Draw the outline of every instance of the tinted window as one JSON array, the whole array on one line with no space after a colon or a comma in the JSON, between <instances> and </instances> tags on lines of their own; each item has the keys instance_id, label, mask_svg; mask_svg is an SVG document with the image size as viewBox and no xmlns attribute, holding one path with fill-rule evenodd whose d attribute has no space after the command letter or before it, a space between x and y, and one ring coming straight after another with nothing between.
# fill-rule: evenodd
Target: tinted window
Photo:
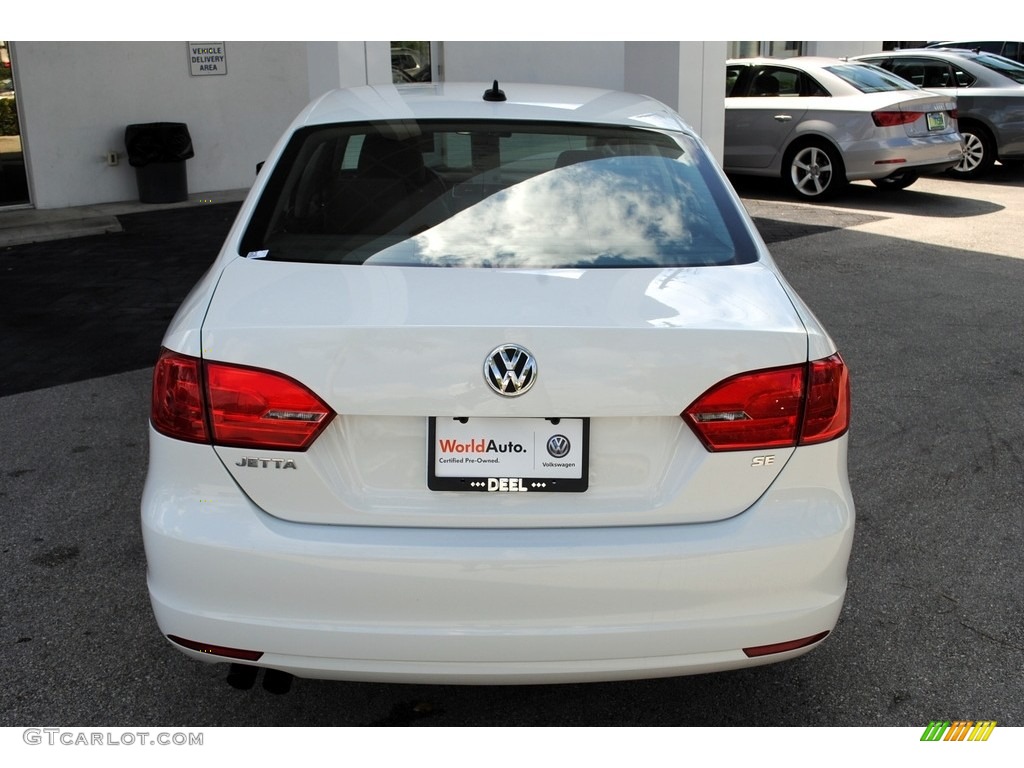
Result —
<instances>
[{"instance_id":1,"label":"tinted window","mask_svg":"<svg viewBox=\"0 0 1024 768\"><path fill-rule=\"evenodd\" d=\"M733 95L733 91L743 72L746 67L742 65L729 65L726 69L726 97Z\"/></svg>"},{"instance_id":2,"label":"tinted window","mask_svg":"<svg viewBox=\"0 0 1024 768\"><path fill-rule=\"evenodd\" d=\"M827 66L825 69L864 93L884 92L914 89L916 83L901 76L894 77L893 74L875 66L852 64Z\"/></svg>"},{"instance_id":3,"label":"tinted window","mask_svg":"<svg viewBox=\"0 0 1024 768\"><path fill-rule=\"evenodd\" d=\"M803 97L816 96L829 96L830 94L823 88L807 73L789 68L772 65L761 66L727 67L727 96L738 97L758 97L791 96Z\"/></svg>"},{"instance_id":4,"label":"tinted window","mask_svg":"<svg viewBox=\"0 0 1024 768\"><path fill-rule=\"evenodd\" d=\"M298 130L272 173L242 243L242 254L279 260L358 264L474 267L555 268L718 265L751 262L758 257L736 207L703 150L685 138L649 130L537 124L456 123L406 123L320 126Z\"/></svg>"},{"instance_id":5,"label":"tinted window","mask_svg":"<svg viewBox=\"0 0 1024 768\"><path fill-rule=\"evenodd\" d=\"M889 70L894 74L918 87L925 88L944 88L967 87L974 83L976 79L957 64L942 59L925 56L902 56L885 59L873 60L872 63Z\"/></svg>"},{"instance_id":6,"label":"tinted window","mask_svg":"<svg viewBox=\"0 0 1024 768\"><path fill-rule=\"evenodd\" d=\"M974 61L1020 84L1024 84L1024 65L1010 60L1000 56L988 55L983 54L975 57Z\"/></svg>"}]
</instances>

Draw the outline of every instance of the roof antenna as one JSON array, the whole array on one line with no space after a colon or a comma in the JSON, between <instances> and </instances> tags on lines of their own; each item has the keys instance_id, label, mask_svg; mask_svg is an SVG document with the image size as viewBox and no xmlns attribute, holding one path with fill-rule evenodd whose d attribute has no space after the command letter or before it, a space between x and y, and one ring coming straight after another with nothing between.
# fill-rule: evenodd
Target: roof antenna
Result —
<instances>
[{"instance_id":1,"label":"roof antenna","mask_svg":"<svg viewBox=\"0 0 1024 768\"><path fill-rule=\"evenodd\" d=\"M486 101L503 102L507 100L505 93L498 88L498 81L495 79L491 88L485 91L482 98Z\"/></svg>"}]
</instances>

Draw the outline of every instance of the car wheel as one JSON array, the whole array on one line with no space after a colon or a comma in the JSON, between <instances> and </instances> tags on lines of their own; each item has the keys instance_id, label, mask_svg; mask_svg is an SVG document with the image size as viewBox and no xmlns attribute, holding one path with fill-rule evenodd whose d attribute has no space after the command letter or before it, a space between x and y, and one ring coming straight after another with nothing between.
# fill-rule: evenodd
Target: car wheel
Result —
<instances>
[{"instance_id":1,"label":"car wheel","mask_svg":"<svg viewBox=\"0 0 1024 768\"><path fill-rule=\"evenodd\" d=\"M960 130L964 144L964 153L959 163L947 172L954 177L968 179L980 177L988 173L995 161L996 156L994 141L985 129L973 124L960 125Z\"/></svg>"},{"instance_id":2,"label":"car wheel","mask_svg":"<svg viewBox=\"0 0 1024 768\"><path fill-rule=\"evenodd\" d=\"M801 198L811 200L823 200L831 198L847 184L844 165L837 149L824 143L809 143L797 147L789 152L787 161L784 166L785 179L793 192Z\"/></svg>"},{"instance_id":3,"label":"car wheel","mask_svg":"<svg viewBox=\"0 0 1024 768\"><path fill-rule=\"evenodd\" d=\"M905 189L917 181L919 177L918 174L908 171L904 171L885 178L872 180L873 184L880 189L887 190L900 190Z\"/></svg>"}]
</instances>

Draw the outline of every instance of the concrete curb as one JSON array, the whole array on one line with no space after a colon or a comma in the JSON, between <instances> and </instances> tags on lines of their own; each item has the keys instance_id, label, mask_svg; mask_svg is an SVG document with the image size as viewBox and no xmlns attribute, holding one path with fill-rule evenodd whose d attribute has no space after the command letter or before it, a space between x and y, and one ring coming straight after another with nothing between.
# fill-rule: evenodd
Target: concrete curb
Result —
<instances>
[{"instance_id":1,"label":"concrete curb","mask_svg":"<svg viewBox=\"0 0 1024 768\"><path fill-rule=\"evenodd\" d=\"M0 208L0 247L4 247L119 232L123 230L116 216L127 214L239 201L247 195L248 188L191 194L186 202L163 204L152 204L129 201L58 209L42 210L26 207Z\"/></svg>"}]
</instances>

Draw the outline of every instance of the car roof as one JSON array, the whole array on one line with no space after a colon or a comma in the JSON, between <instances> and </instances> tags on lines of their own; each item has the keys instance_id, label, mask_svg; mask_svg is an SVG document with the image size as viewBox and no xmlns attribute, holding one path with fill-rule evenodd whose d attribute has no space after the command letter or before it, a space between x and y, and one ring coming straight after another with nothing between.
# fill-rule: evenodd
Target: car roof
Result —
<instances>
[{"instance_id":1,"label":"car roof","mask_svg":"<svg viewBox=\"0 0 1024 768\"><path fill-rule=\"evenodd\" d=\"M1001 55L983 51L978 52L965 49L937 48L917 48L887 51L855 57L859 60L868 59L925 57L953 62L962 67L987 87L1000 87L1011 84L1015 87L1020 87L1021 83L990 66L993 62L1004 62L1008 68L1018 70L1023 64Z\"/></svg>"},{"instance_id":2,"label":"car roof","mask_svg":"<svg viewBox=\"0 0 1024 768\"><path fill-rule=\"evenodd\" d=\"M292 127L345 122L412 120L506 120L623 125L693 133L690 127L668 106L650 97L597 88L515 83L501 83L497 86L505 95L505 101L484 100L484 92L492 88L492 82L466 83L432 83L371 85L330 91L309 105Z\"/></svg>"},{"instance_id":3,"label":"car roof","mask_svg":"<svg viewBox=\"0 0 1024 768\"><path fill-rule=\"evenodd\" d=\"M727 66L739 65L785 67L796 69L812 77L833 96L850 96L863 97L865 93L830 68L839 67L866 67L874 69L875 65L868 62L851 60L843 58L812 56L800 56L783 58L759 57L727 60Z\"/></svg>"},{"instance_id":4,"label":"car roof","mask_svg":"<svg viewBox=\"0 0 1024 768\"><path fill-rule=\"evenodd\" d=\"M1014 59L996 53L965 48L945 47L924 47L916 48L890 50L854 57L858 60L869 58L896 58L925 56L935 58L945 58L961 62L973 63L977 66L983 67L987 71L992 71L982 63L988 60L999 60L1008 62L1012 65L1018 66L1022 64Z\"/></svg>"},{"instance_id":5,"label":"car roof","mask_svg":"<svg viewBox=\"0 0 1024 768\"><path fill-rule=\"evenodd\" d=\"M884 51L872 54L865 54L872 57L891 56L897 57L906 56L914 56L927 55L931 56L940 55L948 55L968 59L973 59L983 54L989 56L998 55L984 52L980 53L972 49L967 48L949 47L940 46L934 47L908 48Z\"/></svg>"},{"instance_id":6,"label":"car roof","mask_svg":"<svg viewBox=\"0 0 1024 768\"><path fill-rule=\"evenodd\" d=\"M775 65L787 65L802 69L820 69L825 67L855 63L862 63L840 58L816 56L798 56L781 58L769 57L735 58L727 60L727 65L747 64L757 66L768 64Z\"/></svg>"}]
</instances>

